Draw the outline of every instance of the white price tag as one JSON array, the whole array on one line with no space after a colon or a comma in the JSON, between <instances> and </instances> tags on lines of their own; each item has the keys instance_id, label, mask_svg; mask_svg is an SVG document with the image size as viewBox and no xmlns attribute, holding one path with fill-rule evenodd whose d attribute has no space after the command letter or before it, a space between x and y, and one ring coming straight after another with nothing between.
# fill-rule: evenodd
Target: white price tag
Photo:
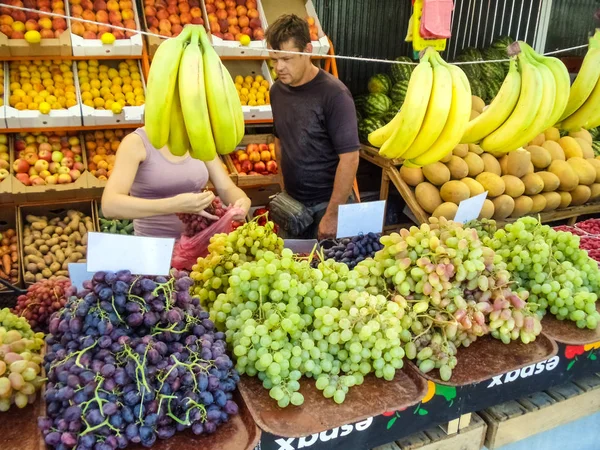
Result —
<instances>
[{"instance_id":1,"label":"white price tag","mask_svg":"<svg viewBox=\"0 0 600 450\"><path fill-rule=\"evenodd\" d=\"M351 237L371 232L376 233L382 233L385 211L386 201L379 201L348 204L339 206L338 213L337 238Z\"/></svg>"},{"instance_id":2,"label":"white price tag","mask_svg":"<svg viewBox=\"0 0 600 450\"><path fill-rule=\"evenodd\" d=\"M168 275L175 241L175 238L160 238L133 236L91 232L88 236L87 272L128 270L137 275Z\"/></svg>"},{"instance_id":3,"label":"white price tag","mask_svg":"<svg viewBox=\"0 0 600 450\"><path fill-rule=\"evenodd\" d=\"M457 212L455 216L454 221L462 223L477 219L481 212L484 202L487 197L487 191L483 193L460 202Z\"/></svg>"},{"instance_id":4,"label":"white price tag","mask_svg":"<svg viewBox=\"0 0 600 450\"><path fill-rule=\"evenodd\" d=\"M69 276L72 285L76 287L78 291L83 289L83 282L87 280L91 280L95 272L87 272L87 263L69 263L68 266Z\"/></svg>"}]
</instances>

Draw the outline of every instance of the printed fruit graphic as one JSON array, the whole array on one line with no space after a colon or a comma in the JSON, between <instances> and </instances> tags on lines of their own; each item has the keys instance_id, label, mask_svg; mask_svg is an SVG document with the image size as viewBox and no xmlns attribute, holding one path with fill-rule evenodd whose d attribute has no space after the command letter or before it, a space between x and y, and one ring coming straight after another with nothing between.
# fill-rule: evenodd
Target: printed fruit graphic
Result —
<instances>
[{"instance_id":1,"label":"printed fruit graphic","mask_svg":"<svg viewBox=\"0 0 600 450\"><path fill-rule=\"evenodd\" d=\"M26 39L31 43L36 43L43 39L58 38L67 28L66 20L60 17L53 17L35 12L12 9L0 7L0 31L10 39ZM63 0L26 0L22 1L18 0L13 0L8 3L13 6L28 8L44 12L65 15L65 9Z\"/></svg>"},{"instance_id":2,"label":"printed fruit graphic","mask_svg":"<svg viewBox=\"0 0 600 450\"><path fill-rule=\"evenodd\" d=\"M107 24L108 25L98 25L94 23L90 23L75 21L71 21L71 27L72 33L87 39L100 39L104 33L113 33L115 40L124 39L128 39L137 33L127 31L125 32L119 29L109 28L108 24L120 27L136 30L138 29L135 19L133 0L70 0L70 11L71 17Z\"/></svg>"},{"instance_id":3,"label":"printed fruit graphic","mask_svg":"<svg viewBox=\"0 0 600 450\"><path fill-rule=\"evenodd\" d=\"M268 105L270 104L269 83L263 76L259 75L255 77L249 76L243 77L239 75L235 77L235 86L242 106L257 106Z\"/></svg>"},{"instance_id":4,"label":"printed fruit graphic","mask_svg":"<svg viewBox=\"0 0 600 450\"><path fill-rule=\"evenodd\" d=\"M145 104L145 96L139 68L136 61L130 60L119 62L114 62L115 67L99 63L96 59L87 61L78 61L77 66L82 100L84 105L100 110L119 110L126 106L140 106Z\"/></svg>"},{"instance_id":5,"label":"printed fruit graphic","mask_svg":"<svg viewBox=\"0 0 600 450\"><path fill-rule=\"evenodd\" d=\"M173 0L144 0L144 12L149 31L153 33L165 36L174 37L179 35L185 25L190 24L204 25L204 22L200 5L199 0L180 0L177 2Z\"/></svg>"},{"instance_id":6,"label":"printed fruit graphic","mask_svg":"<svg viewBox=\"0 0 600 450\"><path fill-rule=\"evenodd\" d=\"M264 32L261 22L256 0L206 0L205 3L212 35L225 40L235 41L240 41L245 34L253 40L260 40L264 39Z\"/></svg>"},{"instance_id":7,"label":"printed fruit graphic","mask_svg":"<svg viewBox=\"0 0 600 450\"><path fill-rule=\"evenodd\" d=\"M130 130L101 130L85 133L84 138L85 147L87 152L88 164L88 168L89 172L100 180L107 180L110 176L113 168L116 153L123 138L131 132Z\"/></svg>"},{"instance_id":8,"label":"printed fruit graphic","mask_svg":"<svg viewBox=\"0 0 600 450\"><path fill-rule=\"evenodd\" d=\"M240 149L230 155L239 175L267 175L276 174L278 168L275 156L275 148L273 143L269 144L248 144L245 149Z\"/></svg>"},{"instance_id":9,"label":"printed fruit graphic","mask_svg":"<svg viewBox=\"0 0 600 450\"><path fill-rule=\"evenodd\" d=\"M21 133L16 135L14 147L15 151L14 157L13 170L17 179L27 186L34 185L54 184L58 183L65 184L76 180L84 170L82 151L79 138L76 133L59 133L45 132L43 133Z\"/></svg>"},{"instance_id":10,"label":"printed fruit graphic","mask_svg":"<svg viewBox=\"0 0 600 450\"><path fill-rule=\"evenodd\" d=\"M316 22L314 18L310 16L306 16L306 20L309 26L310 37L311 41L318 41L319 39L318 32L318 28L316 24Z\"/></svg>"},{"instance_id":11,"label":"printed fruit graphic","mask_svg":"<svg viewBox=\"0 0 600 450\"><path fill-rule=\"evenodd\" d=\"M52 110L66 109L77 105L76 88L74 84L74 77L71 64L63 61L35 60L33 61L14 61L10 63L9 70L10 81L9 88L9 105L19 110L37 110L46 115Z\"/></svg>"}]
</instances>

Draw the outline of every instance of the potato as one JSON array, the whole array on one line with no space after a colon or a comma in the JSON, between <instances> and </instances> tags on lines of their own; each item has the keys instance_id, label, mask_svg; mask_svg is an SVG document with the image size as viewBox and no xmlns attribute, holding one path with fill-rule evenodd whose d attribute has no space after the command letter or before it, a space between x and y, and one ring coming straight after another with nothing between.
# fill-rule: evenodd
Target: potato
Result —
<instances>
[{"instance_id":1,"label":"potato","mask_svg":"<svg viewBox=\"0 0 600 450\"><path fill-rule=\"evenodd\" d=\"M591 193L590 200L590 201L594 201L600 197L600 183L595 183L590 186Z\"/></svg>"},{"instance_id":2,"label":"potato","mask_svg":"<svg viewBox=\"0 0 600 450\"><path fill-rule=\"evenodd\" d=\"M469 151L474 153L478 155L480 155L485 152L483 150L479 145L475 144L468 144L468 147Z\"/></svg>"},{"instance_id":3,"label":"potato","mask_svg":"<svg viewBox=\"0 0 600 450\"><path fill-rule=\"evenodd\" d=\"M578 131L573 131L569 132L569 136L575 138L580 138L587 142L587 143L591 145L593 140L591 135L589 131L587 130L582 129Z\"/></svg>"},{"instance_id":4,"label":"potato","mask_svg":"<svg viewBox=\"0 0 600 450\"><path fill-rule=\"evenodd\" d=\"M545 135L544 133L541 133L533 139L530 143L530 145L539 146L541 146L545 141L546 140Z\"/></svg>"}]
</instances>

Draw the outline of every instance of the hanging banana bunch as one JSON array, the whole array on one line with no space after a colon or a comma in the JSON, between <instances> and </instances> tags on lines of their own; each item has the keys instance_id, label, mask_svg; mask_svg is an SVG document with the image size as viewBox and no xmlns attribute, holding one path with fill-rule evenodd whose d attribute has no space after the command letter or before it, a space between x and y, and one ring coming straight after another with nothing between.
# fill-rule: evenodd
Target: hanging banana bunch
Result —
<instances>
[{"instance_id":1,"label":"hanging banana bunch","mask_svg":"<svg viewBox=\"0 0 600 450\"><path fill-rule=\"evenodd\" d=\"M563 114L569 101L570 81L568 71L562 62L556 58L540 55L524 42L516 42L509 47L509 54L512 54L508 73L497 95L489 106L477 117L470 121L460 143L479 143L483 150L496 156L500 156L524 146L539 134L556 123Z\"/></svg>"},{"instance_id":2,"label":"hanging banana bunch","mask_svg":"<svg viewBox=\"0 0 600 450\"><path fill-rule=\"evenodd\" d=\"M600 126L600 30L599 28L589 42L589 48L577 77L572 85L567 107L561 117L559 127L568 131L578 131L581 129L593 129Z\"/></svg>"},{"instance_id":3,"label":"hanging banana bunch","mask_svg":"<svg viewBox=\"0 0 600 450\"><path fill-rule=\"evenodd\" d=\"M423 166L443 159L459 142L469 121L471 109L471 92L468 80L463 71L456 66L446 63L434 49L428 48L412 74L409 83L405 100L401 109L391 122L369 135L369 142L376 147L380 147L379 154L389 159L404 158L406 166Z\"/></svg>"},{"instance_id":4,"label":"hanging banana bunch","mask_svg":"<svg viewBox=\"0 0 600 450\"><path fill-rule=\"evenodd\" d=\"M167 145L172 154L180 156L188 152L194 158L206 161L214 159L217 154L226 154L232 152L240 142L244 134L244 119L240 101L235 88L234 82L210 43L203 26L187 25L178 37L169 39L162 43L155 54L148 78L145 111L145 128L150 142L155 148L159 149Z\"/></svg>"}]
</instances>

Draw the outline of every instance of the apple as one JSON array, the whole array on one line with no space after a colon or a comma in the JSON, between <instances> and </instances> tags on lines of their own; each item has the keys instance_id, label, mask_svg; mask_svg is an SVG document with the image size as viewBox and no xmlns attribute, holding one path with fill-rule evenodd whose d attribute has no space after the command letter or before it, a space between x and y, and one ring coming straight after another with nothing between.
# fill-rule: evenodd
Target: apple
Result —
<instances>
[{"instance_id":1,"label":"apple","mask_svg":"<svg viewBox=\"0 0 600 450\"><path fill-rule=\"evenodd\" d=\"M268 151L269 149L268 145L263 143L264 144L259 144L259 150L260 152L264 151Z\"/></svg>"},{"instance_id":2,"label":"apple","mask_svg":"<svg viewBox=\"0 0 600 450\"><path fill-rule=\"evenodd\" d=\"M80 145L74 145L76 146L72 146L71 149L72 152L77 155L81 155L82 153L82 149Z\"/></svg>"},{"instance_id":3,"label":"apple","mask_svg":"<svg viewBox=\"0 0 600 450\"><path fill-rule=\"evenodd\" d=\"M271 160L271 152L268 150L264 150L260 152L260 157L262 161L267 162Z\"/></svg>"},{"instance_id":4,"label":"apple","mask_svg":"<svg viewBox=\"0 0 600 450\"><path fill-rule=\"evenodd\" d=\"M43 178L41 179L46 179L47 177L51 175L51 173L47 170L43 170L39 172L39 177Z\"/></svg>"},{"instance_id":5,"label":"apple","mask_svg":"<svg viewBox=\"0 0 600 450\"><path fill-rule=\"evenodd\" d=\"M38 148L38 151L42 151L51 152L52 150L52 145L46 142L43 142L42 144L41 142Z\"/></svg>"},{"instance_id":6,"label":"apple","mask_svg":"<svg viewBox=\"0 0 600 450\"><path fill-rule=\"evenodd\" d=\"M1 181L5 179L9 176L9 172L4 168L1 168L0 171L0 181Z\"/></svg>"},{"instance_id":7,"label":"apple","mask_svg":"<svg viewBox=\"0 0 600 450\"><path fill-rule=\"evenodd\" d=\"M15 151L21 151L25 149L26 145L26 144L24 141L20 140L16 140L14 144Z\"/></svg>"},{"instance_id":8,"label":"apple","mask_svg":"<svg viewBox=\"0 0 600 450\"><path fill-rule=\"evenodd\" d=\"M250 154L252 152L259 151L259 146L256 144L249 144L246 149L246 153Z\"/></svg>"},{"instance_id":9,"label":"apple","mask_svg":"<svg viewBox=\"0 0 600 450\"><path fill-rule=\"evenodd\" d=\"M264 162L263 161L259 161L254 164L254 170L257 172L262 172L266 171L266 166Z\"/></svg>"},{"instance_id":10,"label":"apple","mask_svg":"<svg viewBox=\"0 0 600 450\"><path fill-rule=\"evenodd\" d=\"M10 166L8 160L2 159L0 159L0 169L6 169L8 170Z\"/></svg>"},{"instance_id":11,"label":"apple","mask_svg":"<svg viewBox=\"0 0 600 450\"><path fill-rule=\"evenodd\" d=\"M16 160L15 160L13 164L13 168L14 172L19 173L27 173L29 170L30 165L28 164L26 160L20 158Z\"/></svg>"},{"instance_id":12,"label":"apple","mask_svg":"<svg viewBox=\"0 0 600 450\"><path fill-rule=\"evenodd\" d=\"M70 170L73 166L74 162L73 158L68 157L64 157L61 162L60 161L61 166L68 167Z\"/></svg>"},{"instance_id":13,"label":"apple","mask_svg":"<svg viewBox=\"0 0 600 450\"><path fill-rule=\"evenodd\" d=\"M70 168L65 166L61 166L57 168L59 169L58 170L57 172L60 176L60 174L68 174L70 170Z\"/></svg>"},{"instance_id":14,"label":"apple","mask_svg":"<svg viewBox=\"0 0 600 450\"><path fill-rule=\"evenodd\" d=\"M40 149L38 153L38 158L45 161L50 162L52 161L52 153L50 150L51 148L48 144L49 149L43 149L41 148L42 146L40 145Z\"/></svg>"},{"instance_id":15,"label":"apple","mask_svg":"<svg viewBox=\"0 0 600 450\"><path fill-rule=\"evenodd\" d=\"M73 181L77 180L81 175L81 173L79 170L73 169L68 173Z\"/></svg>"},{"instance_id":16,"label":"apple","mask_svg":"<svg viewBox=\"0 0 600 450\"><path fill-rule=\"evenodd\" d=\"M31 177L37 175L38 175L38 173L32 165L29 169L28 174Z\"/></svg>"},{"instance_id":17,"label":"apple","mask_svg":"<svg viewBox=\"0 0 600 450\"><path fill-rule=\"evenodd\" d=\"M277 161L271 160L266 163L266 168L270 173L275 174L277 173L278 166L276 162Z\"/></svg>"},{"instance_id":18,"label":"apple","mask_svg":"<svg viewBox=\"0 0 600 450\"><path fill-rule=\"evenodd\" d=\"M4 161L8 162L10 158L9 154L7 153L0 153L0 161Z\"/></svg>"},{"instance_id":19,"label":"apple","mask_svg":"<svg viewBox=\"0 0 600 450\"><path fill-rule=\"evenodd\" d=\"M82 172L84 170L84 166L82 162L80 161L76 161L73 165L73 169Z\"/></svg>"},{"instance_id":20,"label":"apple","mask_svg":"<svg viewBox=\"0 0 600 450\"><path fill-rule=\"evenodd\" d=\"M68 140L69 145L72 146L79 145L80 143L79 138L75 136L70 136Z\"/></svg>"},{"instance_id":21,"label":"apple","mask_svg":"<svg viewBox=\"0 0 600 450\"><path fill-rule=\"evenodd\" d=\"M54 174L49 176L45 179L46 184L51 185L57 184L58 180L58 175Z\"/></svg>"},{"instance_id":22,"label":"apple","mask_svg":"<svg viewBox=\"0 0 600 450\"><path fill-rule=\"evenodd\" d=\"M43 171L47 171L49 166L49 162L43 159L39 159L35 162L34 166L35 170L39 173Z\"/></svg>"},{"instance_id":23,"label":"apple","mask_svg":"<svg viewBox=\"0 0 600 450\"><path fill-rule=\"evenodd\" d=\"M31 184L29 176L27 173L17 173L15 176L21 183L27 186L28 186Z\"/></svg>"},{"instance_id":24,"label":"apple","mask_svg":"<svg viewBox=\"0 0 600 450\"><path fill-rule=\"evenodd\" d=\"M238 161L240 161L241 162L249 159L249 158L248 154L244 153L243 152L240 156L239 154Z\"/></svg>"},{"instance_id":25,"label":"apple","mask_svg":"<svg viewBox=\"0 0 600 450\"><path fill-rule=\"evenodd\" d=\"M72 182L71 175L70 177L69 173L62 173L58 175L58 184L67 184Z\"/></svg>"},{"instance_id":26,"label":"apple","mask_svg":"<svg viewBox=\"0 0 600 450\"><path fill-rule=\"evenodd\" d=\"M248 160L246 160L241 163L241 171L245 173L246 173L250 172L253 168L253 167L252 163Z\"/></svg>"},{"instance_id":27,"label":"apple","mask_svg":"<svg viewBox=\"0 0 600 450\"><path fill-rule=\"evenodd\" d=\"M73 158L75 162L82 162L83 159L81 155L77 154L75 154L75 156Z\"/></svg>"},{"instance_id":28,"label":"apple","mask_svg":"<svg viewBox=\"0 0 600 450\"><path fill-rule=\"evenodd\" d=\"M60 164L55 162L51 162L48 169L52 174L56 174L60 165Z\"/></svg>"},{"instance_id":29,"label":"apple","mask_svg":"<svg viewBox=\"0 0 600 450\"><path fill-rule=\"evenodd\" d=\"M32 187L33 186L40 185L45 185L45 180L39 176L35 176L30 178Z\"/></svg>"},{"instance_id":30,"label":"apple","mask_svg":"<svg viewBox=\"0 0 600 450\"><path fill-rule=\"evenodd\" d=\"M73 151L69 150L65 150L64 152L63 150L63 154L65 158L74 158L75 155Z\"/></svg>"},{"instance_id":31,"label":"apple","mask_svg":"<svg viewBox=\"0 0 600 450\"><path fill-rule=\"evenodd\" d=\"M59 163L61 162L64 156L62 152L56 150L52 152L52 161ZM59 143L58 145L60 145Z\"/></svg>"},{"instance_id":32,"label":"apple","mask_svg":"<svg viewBox=\"0 0 600 450\"><path fill-rule=\"evenodd\" d=\"M61 146L60 142L54 142L56 143L52 143L51 146L53 152L56 151L60 152L62 150L62 146Z\"/></svg>"},{"instance_id":33,"label":"apple","mask_svg":"<svg viewBox=\"0 0 600 450\"><path fill-rule=\"evenodd\" d=\"M249 154L249 159L251 162L255 162L255 163L260 161L261 157L260 153L258 151L254 151Z\"/></svg>"}]
</instances>

